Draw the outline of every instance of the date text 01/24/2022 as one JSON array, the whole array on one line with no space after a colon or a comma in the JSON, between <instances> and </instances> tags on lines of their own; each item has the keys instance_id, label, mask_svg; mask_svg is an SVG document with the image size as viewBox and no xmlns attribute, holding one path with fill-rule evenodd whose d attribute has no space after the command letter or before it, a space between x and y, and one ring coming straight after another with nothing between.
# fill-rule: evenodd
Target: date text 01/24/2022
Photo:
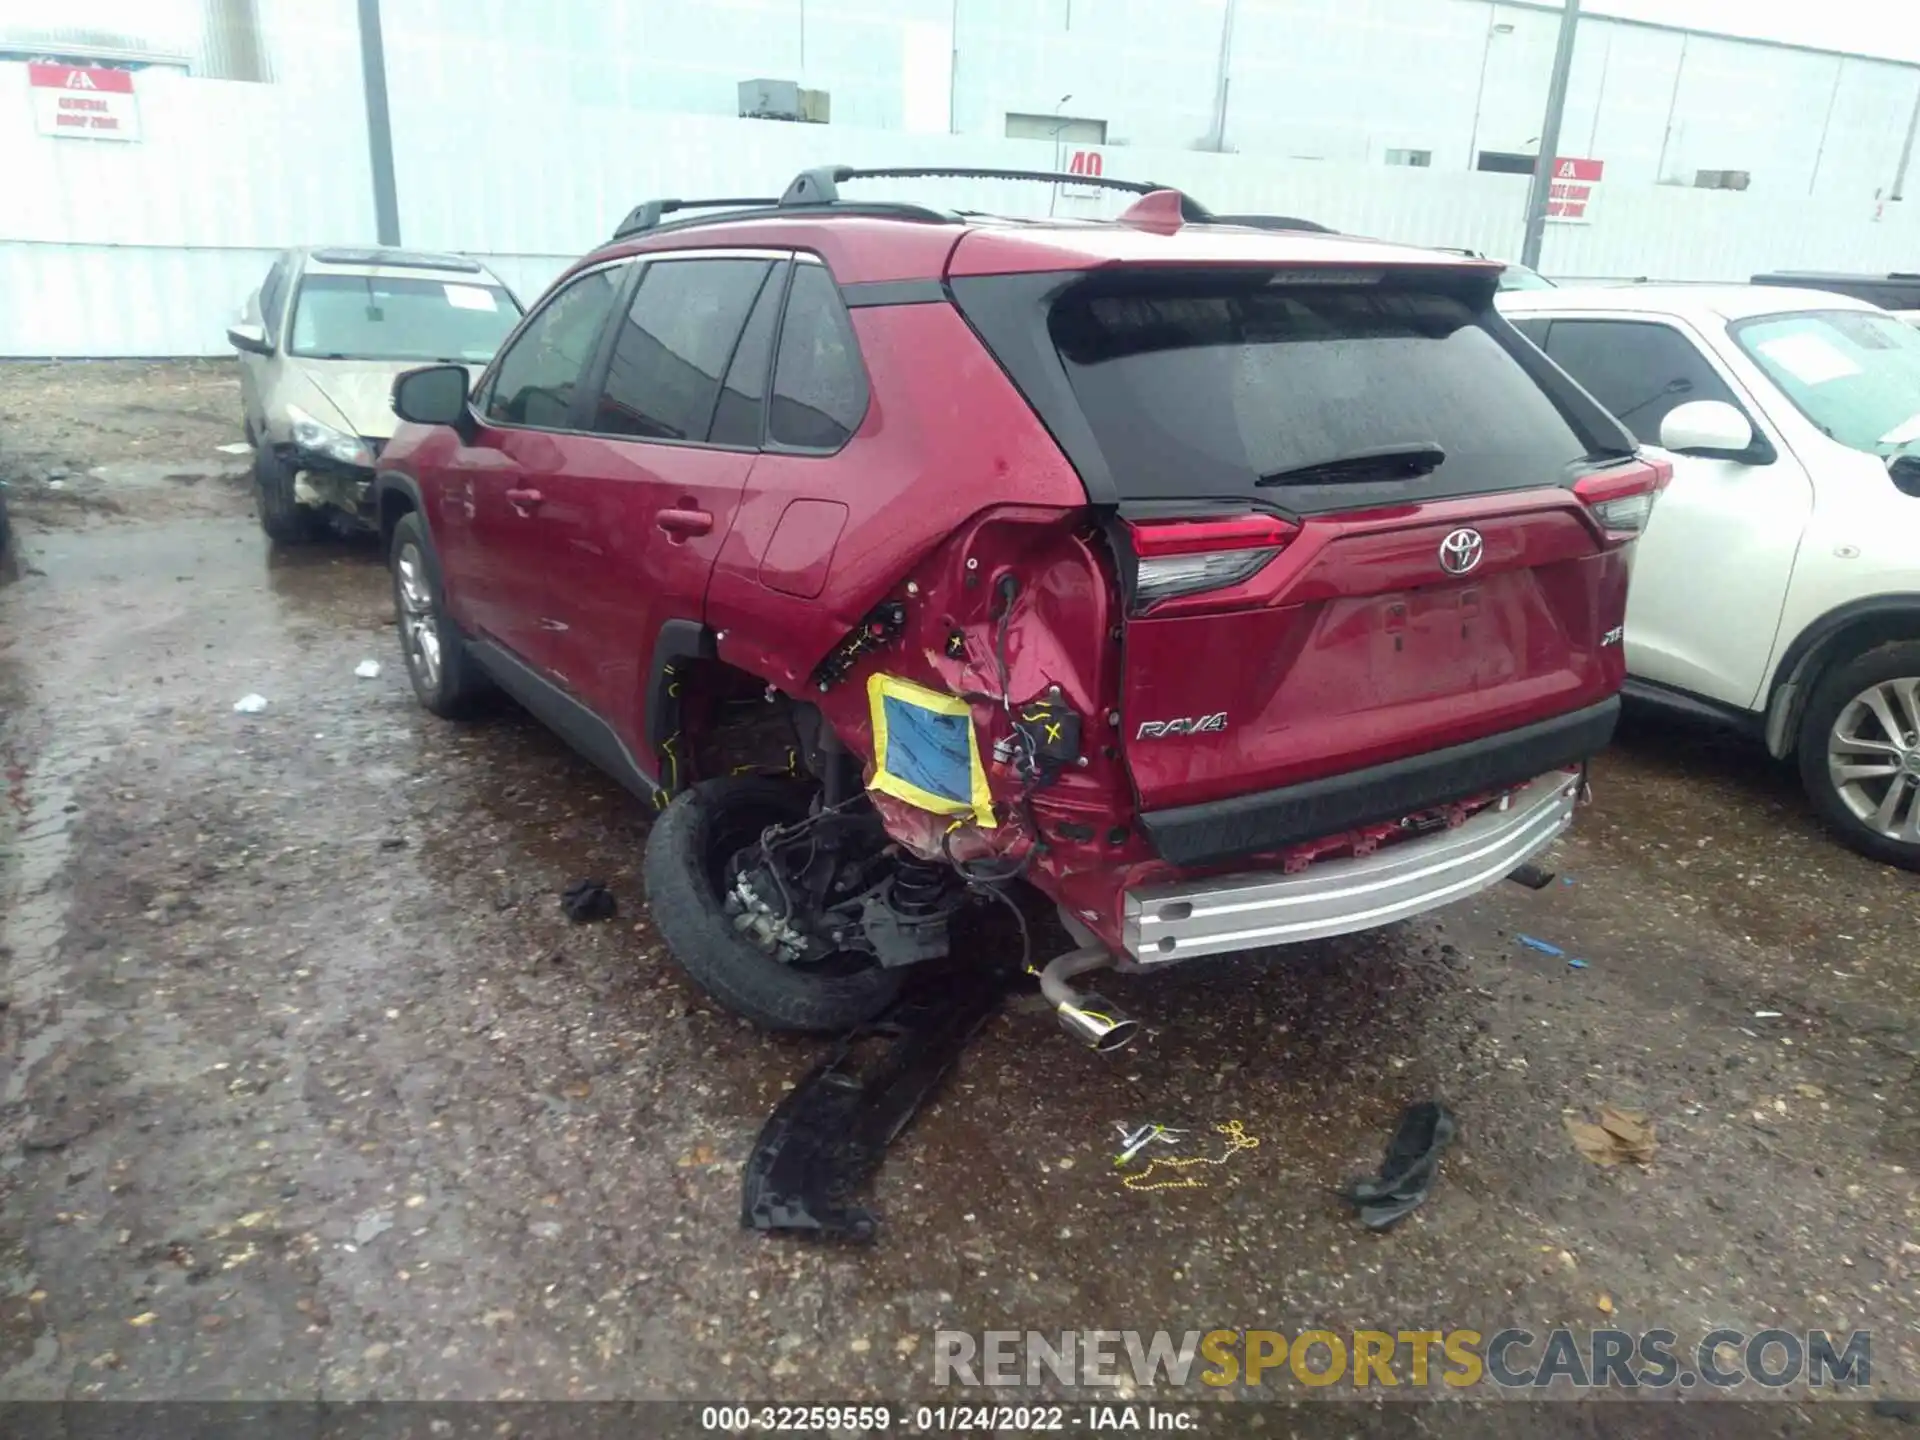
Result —
<instances>
[{"instance_id":1,"label":"date text 01/24/2022","mask_svg":"<svg viewBox=\"0 0 1920 1440\"><path fill-rule=\"evenodd\" d=\"M822 1429L860 1433L1038 1433L1146 1431L1190 1432L1198 1428L1199 1417L1191 1411L1165 1407L1123 1404L1080 1406L1049 1405L1027 1406L955 1405L904 1407L881 1405L724 1405L703 1407L701 1418L702 1429L738 1434L818 1431Z\"/></svg>"}]
</instances>

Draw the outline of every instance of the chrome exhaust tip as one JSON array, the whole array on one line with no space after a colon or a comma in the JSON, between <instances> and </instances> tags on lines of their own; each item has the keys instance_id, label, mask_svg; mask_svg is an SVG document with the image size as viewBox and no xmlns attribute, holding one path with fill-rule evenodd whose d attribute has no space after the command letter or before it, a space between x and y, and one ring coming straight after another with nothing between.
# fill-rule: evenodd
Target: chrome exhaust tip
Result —
<instances>
[{"instance_id":1,"label":"chrome exhaust tip","mask_svg":"<svg viewBox=\"0 0 1920 1440\"><path fill-rule=\"evenodd\" d=\"M1073 976L1112 965L1113 957L1101 946L1091 945L1055 958L1038 973L1040 989L1047 1000L1053 1004L1058 1021L1069 1034L1098 1053L1119 1050L1135 1039L1140 1026L1100 996L1079 992L1067 983Z\"/></svg>"},{"instance_id":2,"label":"chrome exhaust tip","mask_svg":"<svg viewBox=\"0 0 1920 1440\"><path fill-rule=\"evenodd\" d=\"M1056 1016L1067 1033L1097 1052L1104 1053L1121 1050L1137 1037L1140 1023L1122 1014L1109 1002L1094 993L1076 995L1075 1000L1056 1004Z\"/></svg>"}]
</instances>

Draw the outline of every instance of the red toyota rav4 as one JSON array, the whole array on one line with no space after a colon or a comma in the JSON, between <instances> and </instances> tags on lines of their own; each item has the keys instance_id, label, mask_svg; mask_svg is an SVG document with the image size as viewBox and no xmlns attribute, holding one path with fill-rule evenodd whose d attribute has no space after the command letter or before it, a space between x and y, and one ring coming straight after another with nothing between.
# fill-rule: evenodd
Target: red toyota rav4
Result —
<instances>
[{"instance_id":1,"label":"red toyota rav4","mask_svg":"<svg viewBox=\"0 0 1920 1440\"><path fill-rule=\"evenodd\" d=\"M653 919L682 966L725 1007L775 1029L837 1029L873 1016L897 994L908 967L946 954L950 920L967 893L1037 885L1082 946L1045 966L1041 984L1069 1029L1100 1048L1124 1042L1133 1025L1067 981L1104 964L1131 970L1375 927L1472 894L1519 869L1571 822L1585 766L1615 725L1629 545L1669 473L1493 309L1498 266L1381 242L1217 221L1184 195L1148 184L1118 221L1023 221L840 197L853 178L1010 173L834 170L804 172L780 199L647 203L547 291L472 390L457 365L412 370L393 387L403 427L383 453L377 484L408 668L422 704L447 716L496 683L661 811L644 863Z\"/></svg>"}]
</instances>

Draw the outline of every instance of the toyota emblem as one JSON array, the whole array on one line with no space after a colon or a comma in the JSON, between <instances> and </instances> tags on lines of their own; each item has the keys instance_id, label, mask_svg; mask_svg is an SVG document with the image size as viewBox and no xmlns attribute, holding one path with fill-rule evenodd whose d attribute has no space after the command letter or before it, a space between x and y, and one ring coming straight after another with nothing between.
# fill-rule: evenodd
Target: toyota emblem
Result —
<instances>
[{"instance_id":1,"label":"toyota emblem","mask_svg":"<svg viewBox=\"0 0 1920 1440\"><path fill-rule=\"evenodd\" d=\"M1439 546L1439 560L1443 570L1452 575L1464 575L1474 570L1481 562L1484 552L1483 536L1472 528L1462 528L1449 533Z\"/></svg>"}]
</instances>

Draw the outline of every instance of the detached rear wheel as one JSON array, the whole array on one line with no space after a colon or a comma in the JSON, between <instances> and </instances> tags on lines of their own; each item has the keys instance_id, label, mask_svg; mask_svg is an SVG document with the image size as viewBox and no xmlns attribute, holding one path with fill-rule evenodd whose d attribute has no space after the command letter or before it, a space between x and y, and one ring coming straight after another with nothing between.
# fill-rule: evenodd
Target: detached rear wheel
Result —
<instances>
[{"instance_id":1,"label":"detached rear wheel","mask_svg":"<svg viewBox=\"0 0 1920 1440\"><path fill-rule=\"evenodd\" d=\"M323 516L296 500L294 492L294 473L268 447L257 448L254 469L254 484L257 510L262 529L273 542L285 544L309 543L324 534Z\"/></svg>"},{"instance_id":2,"label":"detached rear wheel","mask_svg":"<svg viewBox=\"0 0 1920 1440\"><path fill-rule=\"evenodd\" d=\"M644 867L650 910L655 924L679 964L698 985L727 1010L771 1031L840 1031L874 1018L897 997L905 980L903 971L884 969L868 957L841 953L814 965L785 962L744 934L725 904L734 858L757 844L768 826L793 824L807 815L812 791L798 782L750 775L704 781L679 794L656 819L649 838Z\"/></svg>"},{"instance_id":3,"label":"detached rear wheel","mask_svg":"<svg viewBox=\"0 0 1920 1440\"><path fill-rule=\"evenodd\" d=\"M1802 779L1819 813L1845 844L1866 856L1910 870L1920 870L1920 642L1899 642L1868 651L1835 668L1817 686L1800 731L1799 758Z\"/></svg>"}]
</instances>

